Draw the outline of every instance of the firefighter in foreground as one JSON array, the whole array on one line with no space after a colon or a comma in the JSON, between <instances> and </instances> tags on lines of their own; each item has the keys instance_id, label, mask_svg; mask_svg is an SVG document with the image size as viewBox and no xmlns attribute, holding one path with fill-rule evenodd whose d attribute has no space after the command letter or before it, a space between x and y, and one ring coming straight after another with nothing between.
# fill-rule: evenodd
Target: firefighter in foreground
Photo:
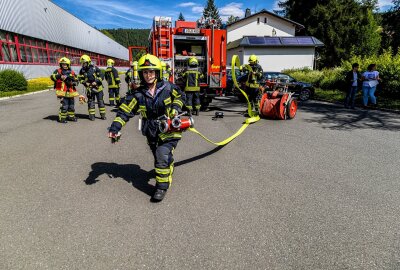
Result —
<instances>
[{"instance_id":1,"label":"firefighter in foreground","mask_svg":"<svg viewBox=\"0 0 400 270\"><path fill-rule=\"evenodd\" d=\"M120 84L121 82L117 71L114 66L114 60L108 58L107 63L107 68L105 72L105 78L108 84L109 100L110 105L113 106L116 104L118 105L120 101Z\"/></svg>"},{"instance_id":2,"label":"firefighter in foreground","mask_svg":"<svg viewBox=\"0 0 400 270\"><path fill-rule=\"evenodd\" d=\"M187 109L193 114L198 115L201 106L200 101L200 90L199 79L204 78L203 74L199 72L198 61L195 57L191 57L188 61L189 66L186 70L181 76L186 80L185 85L184 92L185 90L187 104L186 105Z\"/></svg>"},{"instance_id":3,"label":"firefighter in foreground","mask_svg":"<svg viewBox=\"0 0 400 270\"><path fill-rule=\"evenodd\" d=\"M259 81L262 79L263 75L263 71L262 67L258 64L258 60L256 55L252 54L249 58L249 64L245 65L241 67L242 71L246 74L242 77L246 80L245 83L245 89L250 101L252 104L253 110L258 111L259 107L257 98L258 98L260 91L260 85Z\"/></svg>"},{"instance_id":4,"label":"firefighter in foreground","mask_svg":"<svg viewBox=\"0 0 400 270\"><path fill-rule=\"evenodd\" d=\"M155 56L147 53L138 60L138 69L141 85L135 92L127 94L126 98L119 108L117 115L109 129L108 137L114 142L118 141L121 128L134 116L136 112L140 111L142 118L141 130L143 135L147 137L147 141L153 154L156 176L156 188L152 200L157 202L163 199L172 181L173 168L173 152L181 138L181 132L167 132L163 133L160 131L158 118L166 115L172 118L181 112L184 103L181 91L177 89L170 83L162 80L162 70L161 61Z\"/></svg>"},{"instance_id":5,"label":"firefighter in foreground","mask_svg":"<svg viewBox=\"0 0 400 270\"><path fill-rule=\"evenodd\" d=\"M88 105L89 119L94 122L95 118L95 100L97 99L101 119L106 120L106 111L104 101L104 97L102 81L105 77L98 67L93 65L89 56L87 55L82 55L80 59L80 63L83 64L79 74L79 80L84 86L86 90L86 94L88 99Z\"/></svg>"},{"instance_id":6,"label":"firefighter in foreground","mask_svg":"<svg viewBox=\"0 0 400 270\"><path fill-rule=\"evenodd\" d=\"M59 116L58 121L61 123L67 123L67 119L76 122L77 120L75 116L75 107L74 109L75 102L74 98L79 95L75 87L78 83L77 77L73 70L71 70L71 64L69 59L63 56L59 61L60 68L54 71L50 77L54 82L54 88L56 92L57 97L61 99L61 106L59 112Z\"/></svg>"}]
</instances>

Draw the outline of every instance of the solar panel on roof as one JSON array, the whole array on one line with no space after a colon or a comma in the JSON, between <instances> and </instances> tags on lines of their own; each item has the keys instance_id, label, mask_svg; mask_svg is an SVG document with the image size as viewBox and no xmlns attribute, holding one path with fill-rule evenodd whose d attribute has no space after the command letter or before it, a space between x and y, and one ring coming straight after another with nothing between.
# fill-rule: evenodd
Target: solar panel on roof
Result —
<instances>
[{"instance_id":1,"label":"solar panel on roof","mask_svg":"<svg viewBox=\"0 0 400 270\"><path fill-rule=\"evenodd\" d=\"M283 37L281 38L282 44L287 45L298 45L298 41L297 41L296 37Z\"/></svg>"},{"instance_id":2,"label":"solar panel on roof","mask_svg":"<svg viewBox=\"0 0 400 270\"><path fill-rule=\"evenodd\" d=\"M248 37L248 42L249 40L250 45L261 45L265 44L264 37Z\"/></svg>"},{"instance_id":3,"label":"solar panel on roof","mask_svg":"<svg viewBox=\"0 0 400 270\"><path fill-rule=\"evenodd\" d=\"M298 44L303 45L313 45L314 43L312 39L312 37L297 37Z\"/></svg>"},{"instance_id":4,"label":"solar panel on roof","mask_svg":"<svg viewBox=\"0 0 400 270\"><path fill-rule=\"evenodd\" d=\"M265 44L268 45L281 45L281 41L280 41L279 37L267 37L263 38L265 39Z\"/></svg>"}]
</instances>

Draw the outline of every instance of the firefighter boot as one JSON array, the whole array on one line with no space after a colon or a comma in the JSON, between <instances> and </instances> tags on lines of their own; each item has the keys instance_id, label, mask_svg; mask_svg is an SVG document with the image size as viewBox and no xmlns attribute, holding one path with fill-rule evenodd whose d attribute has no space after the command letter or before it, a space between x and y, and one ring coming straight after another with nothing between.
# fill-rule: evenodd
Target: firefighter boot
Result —
<instances>
[{"instance_id":1,"label":"firefighter boot","mask_svg":"<svg viewBox=\"0 0 400 270\"><path fill-rule=\"evenodd\" d=\"M159 202L163 200L166 194L167 190L165 189L161 189L157 188L153 196L152 197L152 201L157 202Z\"/></svg>"},{"instance_id":2,"label":"firefighter boot","mask_svg":"<svg viewBox=\"0 0 400 270\"><path fill-rule=\"evenodd\" d=\"M106 114L101 114L101 118L102 120L106 120L107 119L105 115Z\"/></svg>"},{"instance_id":3,"label":"firefighter boot","mask_svg":"<svg viewBox=\"0 0 400 270\"><path fill-rule=\"evenodd\" d=\"M199 116L197 115L199 115L199 111L200 110L196 109L193 111L193 115Z\"/></svg>"},{"instance_id":4,"label":"firefighter boot","mask_svg":"<svg viewBox=\"0 0 400 270\"><path fill-rule=\"evenodd\" d=\"M95 121L95 115L91 114L89 116L89 120L91 121Z\"/></svg>"}]
</instances>

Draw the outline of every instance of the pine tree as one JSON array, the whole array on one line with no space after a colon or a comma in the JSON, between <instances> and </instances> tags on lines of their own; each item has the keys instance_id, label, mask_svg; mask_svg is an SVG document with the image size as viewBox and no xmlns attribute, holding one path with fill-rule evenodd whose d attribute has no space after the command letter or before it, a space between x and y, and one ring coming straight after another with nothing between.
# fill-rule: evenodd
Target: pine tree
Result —
<instances>
[{"instance_id":1,"label":"pine tree","mask_svg":"<svg viewBox=\"0 0 400 270\"><path fill-rule=\"evenodd\" d=\"M239 19L239 18L232 15L228 18L227 23L228 24L229 24L233 23Z\"/></svg>"},{"instance_id":2,"label":"pine tree","mask_svg":"<svg viewBox=\"0 0 400 270\"><path fill-rule=\"evenodd\" d=\"M178 18L178 21L185 21L185 19L181 11Z\"/></svg>"},{"instance_id":3,"label":"pine tree","mask_svg":"<svg viewBox=\"0 0 400 270\"><path fill-rule=\"evenodd\" d=\"M219 25L221 25L221 18L220 18L218 9L215 4L214 1L215 0L207 0L207 2L206 6L203 11L203 17L206 19L212 19L216 20Z\"/></svg>"}]
</instances>

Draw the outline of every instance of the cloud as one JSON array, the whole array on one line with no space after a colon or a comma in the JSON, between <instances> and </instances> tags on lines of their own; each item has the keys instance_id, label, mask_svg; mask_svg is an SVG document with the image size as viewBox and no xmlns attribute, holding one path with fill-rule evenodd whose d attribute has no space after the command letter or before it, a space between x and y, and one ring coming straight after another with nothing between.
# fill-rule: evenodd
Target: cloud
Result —
<instances>
[{"instance_id":1,"label":"cloud","mask_svg":"<svg viewBox=\"0 0 400 270\"><path fill-rule=\"evenodd\" d=\"M178 7L189 7L194 6L197 4L193 2L187 2L185 3L178 4Z\"/></svg>"},{"instance_id":2,"label":"cloud","mask_svg":"<svg viewBox=\"0 0 400 270\"><path fill-rule=\"evenodd\" d=\"M202 6L193 6L192 8L192 12L195 13L202 13L204 9L204 7Z\"/></svg>"},{"instance_id":3,"label":"cloud","mask_svg":"<svg viewBox=\"0 0 400 270\"><path fill-rule=\"evenodd\" d=\"M219 9L219 13L222 20L223 21L227 21L230 16L239 17L239 18L243 17L245 13L243 9L242 10L243 3L240 3L232 2L220 8Z\"/></svg>"}]
</instances>

